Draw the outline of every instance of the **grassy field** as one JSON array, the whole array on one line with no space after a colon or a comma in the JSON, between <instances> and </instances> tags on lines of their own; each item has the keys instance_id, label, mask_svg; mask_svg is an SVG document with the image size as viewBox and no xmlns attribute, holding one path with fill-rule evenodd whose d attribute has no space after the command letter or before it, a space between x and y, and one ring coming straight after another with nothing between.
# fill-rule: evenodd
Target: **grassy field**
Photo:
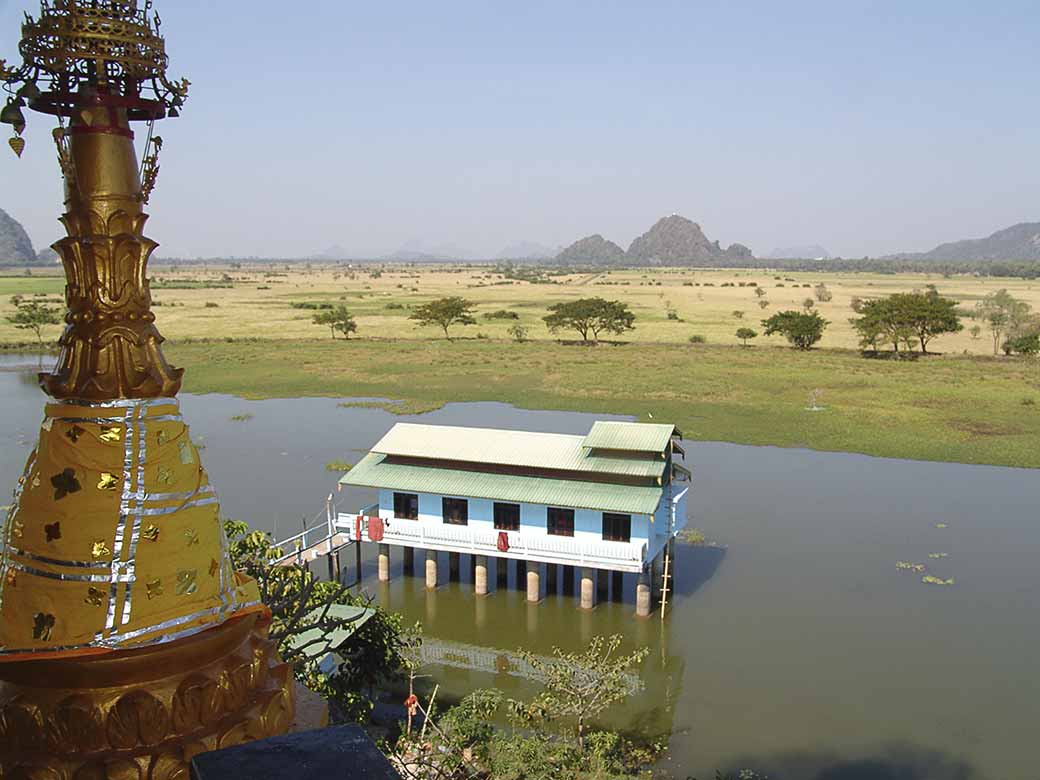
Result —
<instances>
[{"instance_id":1,"label":"grassy field","mask_svg":"<svg viewBox=\"0 0 1040 780\"><path fill-rule=\"evenodd\" d=\"M224 392L256 397L388 397L406 400L405 411L423 411L449 401L502 400L522 407L620 413L676 422L689 438L846 451L928 460L1040 467L1040 363L965 357L938 357L914 362L865 360L853 352L820 350L809 353L763 348L651 344L603 345L593 347L484 341L310 341L207 342L169 346L169 358L188 369L185 389L190 392ZM806 411L810 390L821 389L821 412Z\"/></svg>"},{"instance_id":2,"label":"grassy field","mask_svg":"<svg viewBox=\"0 0 1040 780\"><path fill-rule=\"evenodd\" d=\"M984 295L1003 287L1040 310L1040 281L913 275L772 273L737 270L647 269L552 277L552 284L516 280L482 267L373 268L256 266L172 269L158 265L152 271L155 311L173 361L190 369L185 390L261 396L379 396L405 400L404 410L417 411L460 400L499 400L527 407L623 413L677 422L691 437L747 443L797 446L920 459L1040 467L1040 360L991 358L992 344L985 331L976 339L968 331L936 339L930 348L945 354L913 362L864 359L856 352L849 301L934 284L969 310ZM578 346L557 343L540 319L553 302L594 295L623 300L637 315L637 328L622 345ZM778 310L798 307L822 281L834 297L815 306L832 322L819 349L807 354L791 351L780 339L760 337L751 349L738 348L734 332ZM460 338L448 343L436 328L420 328L407 318L413 306L444 295L462 295L476 302L478 325L455 329ZM64 284L55 269L48 275L0 276L0 343L30 342L33 336L2 321L12 294L37 295L55 301ZM312 325L314 311L292 305L345 303L358 320L360 339L331 341L327 328ZM531 342L515 344L506 330L517 322L529 327ZM820 388L823 412L806 412L809 392ZM485 314L505 309L520 319L486 319ZM764 310L749 281L766 290ZM690 345L691 335L705 336L708 345ZM53 327L44 336L55 338L60 329Z\"/></svg>"},{"instance_id":3,"label":"grassy field","mask_svg":"<svg viewBox=\"0 0 1040 780\"><path fill-rule=\"evenodd\" d=\"M358 320L360 338L431 339L441 335L433 328L418 328L408 318L411 307L444 295L462 295L478 303L478 325L458 329L458 335L508 339L507 330L517 320L488 320L482 315L503 309L515 312L533 339L551 340L541 319L552 302L597 295L627 302L637 316L637 329L625 338L637 342L686 343L691 335L704 336L710 344L736 344L735 330L743 325L761 330L760 319L780 310L799 307L821 281L833 294L832 301L815 303L818 311L831 322L820 346L834 348L855 348L858 340L849 324L851 299L872 297L936 284L942 293L959 300L966 311L987 294L1004 287L1040 311L1040 281L916 275L774 273L739 270L646 269L553 277L554 284L537 284L507 278L487 267L395 267L374 276L371 268L256 266L172 270L166 266L152 267L153 291L160 328L167 337L177 340L205 336L317 339L328 334L312 323L313 311L291 307L293 303L345 303ZM46 293L54 299L64 285L54 269L50 276L0 277L0 344L26 340L26 335L6 322L12 294ZM968 320L962 333L940 337L930 347L937 351L977 354L993 353L986 331L973 339ZM766 291L767 308L760 308L752 281ZM759 338L759 347L783 342ZM47 332L52 339L60 331L55 326ZM668 319L669 309L680 319Z\"/></svg>"}]
</instances>

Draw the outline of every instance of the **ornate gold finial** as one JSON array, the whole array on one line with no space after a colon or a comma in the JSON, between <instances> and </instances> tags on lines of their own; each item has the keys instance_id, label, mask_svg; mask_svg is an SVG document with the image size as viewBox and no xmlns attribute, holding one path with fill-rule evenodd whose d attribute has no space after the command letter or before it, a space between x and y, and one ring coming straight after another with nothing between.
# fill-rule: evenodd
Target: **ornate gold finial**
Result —
<instances>
[{"instance_id":1,"label":"ornate gold finial","mask_svg":"<svg viewBox=\"0 0 1040 780\"><path fill-rule=\"evenodd\" d=\"M15 129L9 144L20 157L24 147L25 108L60 118L53 135L66 187L66 214L62 217L68 236L54 245L66 269L67 327L60 341L61 352L55 371L41 376L41 385L57 399L101 400L174 396L180 388L181 372L170 367L161 353L162 338L155 327L145 266L156 245L142 234L147 217L142 211L156 184L162 138L152 135L151 124L164 117L177 116L188 96L189 80L167 78L168 59L159 21L149 1L111 0L101 3L90 0L44 0L38 18L26 17L19 49L24 62L17 69L0 63L0 80L9 95L0 120ZM143 166L137 167L131 124L138 121L150 122Z\"/></svg>"}]
</instances>

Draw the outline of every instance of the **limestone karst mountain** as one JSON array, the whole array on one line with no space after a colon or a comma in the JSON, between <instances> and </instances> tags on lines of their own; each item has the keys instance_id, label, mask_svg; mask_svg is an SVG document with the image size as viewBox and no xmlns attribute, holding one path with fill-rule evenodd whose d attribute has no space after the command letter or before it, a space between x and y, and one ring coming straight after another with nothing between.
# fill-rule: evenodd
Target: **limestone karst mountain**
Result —
<instances>
[{"instance_id":1,"label":"limestone karst mountain","mask_svg":"<svg viewBox=\"0 0 1040 780\"><path fill-rule=\"evenodd\" d=\"M625 251L618 245L606 239L601 234L595 234L581 239L562 250L555 258L557 262L562 264L573 263L600 265L623 265L626 261Z\"/></svg>"},{"instance_id":2,"label":"limestone karst mountain","mask_svg":"<svg viewBox=\"0 0 1040 780\"><path fill-rule=\"evenodd\" d=\"M34 265L38 262L36 253L28 235L20 223L0 208L0 267L7 266Z\"/></svg>"}]
</instances>

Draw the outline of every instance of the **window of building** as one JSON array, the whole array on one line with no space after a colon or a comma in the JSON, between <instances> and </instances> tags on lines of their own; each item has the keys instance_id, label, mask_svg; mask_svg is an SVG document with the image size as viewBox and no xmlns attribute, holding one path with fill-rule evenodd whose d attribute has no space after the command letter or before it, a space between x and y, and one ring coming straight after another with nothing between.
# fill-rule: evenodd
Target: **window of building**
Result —
<instances>
[{"instance_id":1,"label":"window of building","mask_svg":"<svg viewBox=\"0 0 1040 780\"><path fill-rule=\"evenodd\" d=\"M631 538L631 515L627 514L603 513L603 529L602 533L603 539L609 541L630 542Z\"/></svg>"},{"instance_id":2,"label":"window of building","mask_svg":"<svg viewBox=\"0 0 1040 780\"><path fill-rule=\"evenodd\" d=\"M394 492L394 515L395 519L418 520L418 494L400 493Z\"/></svg>"},{"instance_id":3,"label":"window of building","mask_svg":"<svg viewBox=\"0 0 1040 780\"><path fill-rule=\"evenodd\" d=\"M443 522L447 524L462 525L468 525L468 503L467 499L451 498L446 497L442 499L442 512Z\"/></svg>"},{"instance_id":4,"label":"window of building","mask_svg":"<svg viewBox=\"0 0 1040 780\"><path fill-rule=\"evenodd\" d=\"M518 531L520 528L520 506L517 504L494 502L494 526L496 530L513 531Z\"/></svg>"},{"instance_id":5,"label":"window of building","mask_svg":"<svg viewBox=\"0 0 1040 780\"><path fill-rule=\"evenodd\" d=\"M574 510L572 509L549 507L547 511L547 528L548 534L553 535L572 537L574 536Z\"/></svg>"}]
</instances>

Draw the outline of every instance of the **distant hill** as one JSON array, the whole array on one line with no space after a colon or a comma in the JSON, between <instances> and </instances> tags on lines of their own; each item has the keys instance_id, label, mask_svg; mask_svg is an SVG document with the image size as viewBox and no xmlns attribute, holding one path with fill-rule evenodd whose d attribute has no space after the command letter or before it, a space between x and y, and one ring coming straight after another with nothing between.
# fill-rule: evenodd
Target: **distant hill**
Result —
<instances>
[{"instance_id":1,"label":"distant hill","mask_svg":"<svg viewBox=\"0 0 1040 780\"><path fill-rule=\"evenodd\" d=\"M521 241L509 245L497 254L496 259L505 260L543 260L552 258L557 254L558 250L535 242L525 241Z\"/></svg>"},{"instance_id":2,"label":"distant hill","mask_svg":"<svg viewBox=\"0 0 1040 780\"><path fill-rule=\"evenodd\" d=\"M605 265L624 265L626 257L625 251L618 245L606 239L601 234L596 234L580 239L563 250L555 257L556 262L563 264L571 263Z\"/></svg>"},{"instance_id":3,"label":"distant hill","mask_svg":"<svg viewBox=\"0 0 1040 780\"><path fill-rule=\"evenodd\" d=\"M783 247L774 249L769 253L768 258L773 259L831 259L832 255L823 247L817 244L810 244L787 247Z\"/></svg>"},{"instance_id":4,"label":"distant hill","mask_svg":"<svg viewBox=\"0 0 1040 780\"><path fill-rule=\"evenodd\" d=\"M724 250L718 241L710 241L697 223L678 215L673 214L658 221L645 233L634 240L627 252L597 234L581 240L572 245L555 257L558 263L593 263L607 265L656 265L697 266L735 264L742 264L755 260L751 250L741 244L733 244Z\"/></svg>"},{"instance_id":5,"label":"distant hill","mask_svg":"<svg viewBox=\"0 0 1040 780\"><path fill-rule=\"evenodd\" d=\"M903 257L940 261L969 261L980 262L1013 260L1022 261L1040 261L1040 222L1018 224L996 232L985 238L965 240L942 244L925 253L901 255Z\"/></svg>"},{"instance_id":6,"label":"distant hill","mask_svg":"<svg viewBox=\"0 0 1040 780\"><path fill-rule=\"evenodd\" d=\"M0 208L0 267L8 266L34 265L38 263L36 252L28 235L21 224Z\"/></svg>"}]
</instances>

